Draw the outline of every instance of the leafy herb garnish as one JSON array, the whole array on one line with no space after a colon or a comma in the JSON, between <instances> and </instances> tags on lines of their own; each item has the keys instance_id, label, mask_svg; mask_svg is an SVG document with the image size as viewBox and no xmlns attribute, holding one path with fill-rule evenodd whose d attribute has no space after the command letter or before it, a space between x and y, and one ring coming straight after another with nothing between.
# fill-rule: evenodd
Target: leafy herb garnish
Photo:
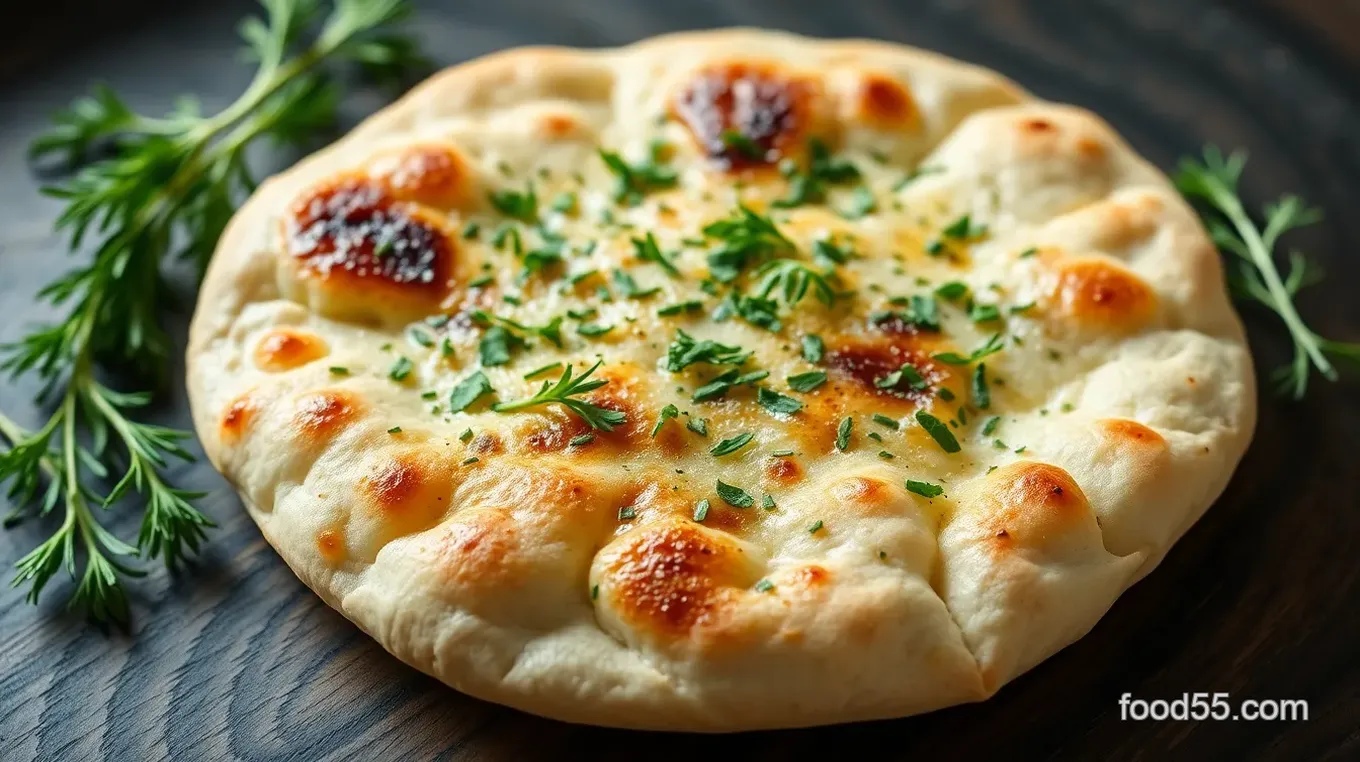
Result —
<instances>
[{"instance_id":1,"label":"leafy herb garnish","mask_svg":"<svg viewBox=\"0 0 1360 762\"><path fill-rule=\"evenodd\" d=\"M389 379L399 382L404 381L409 375L415 366L412 361L404 356L400 356L389 369L388 374Z\"/></svg>"},{"instance_id":2,"label":"leafy herb garnish","mask_svg":"<svg viewBox=\"0 0 1360 762\"><path fill-rule=\"evenodd\" d=\"M650 438L655 438L666 421L679 417L679 410L674 404L668 404L660 410L658 418L650 433Z\"/></svg>"},{"instance_id":3,"label":"leafy herb garnish","mask_svg":"<svg viewBox=\"0 0 1360 762\"><path fill-rule=\"evenodd\" d=\"M793 250L795 244L782 234L770 219L755 212L743 204L739 204L737 209L731 218L715 221L705 226L702 231L707 238L721 240L720 246L709 254L707 259L711 275L718 281L729 282L736 279L745 267L776 252Z\"/></svg>"},{"instance_id":4,"label":"leafy herb garnish","mask_svg":"<svg viewBox=\"0 0 1360 762\"><path fill-rule=\"evenodd\" d=\"M754 435L750 433L743 433L736 436L722 440L710 448L710 454L716 457L727 455L735 452L750 443L753 439Z\"/></svg>"},{"instance_id":5,"label":"leafy herb garnish","mask_svg":"<svg viewBox=\"0 0 1360 762\"><path fill-rule=\"evenodd\" d=\"M991 404L990 388L986 378L986 363L979 363L974 369L971 381L973 403L979 410L987 410Z\"/></svg>"},{"instance_id":6,"label":"leafy herb garnish","mask_svg":"<svg viewBox=\"0 0 1360 762\"><path fill-rule=\"evenodd\" d=\"M956 365L967 365L977 361L997 352L1004 348L1004 342L1001 338L1001 333L991 335L980 347L974 349L967 357L954 352L933 353L932 358L944 363Z\"/></svg>"},{"instance_id":7,"label":"leafy herb garnish","mask_svg":"<svg viewBox=\"0 0 1360 762\"><path fill-rule=\"evenodd\" d=\"M639 287L634 279L626 272L621 269L615 269L612 273L612 280L619 291L625 298L642 299L655 295L661 291L660 287L655 287L648 289L643 289Z\"/></svg>"},{"instance_id":8,"label":"leafy herb garnish","mask_svg":"<svg viewBox=\"0 0 1360 762\"><path fill-rule=\"evenodd\" d=\"M694 401L706 401L720 397L724 395L733 388L740 385L754 383L768 377L769 371L762 370L741 374L739 370L734 369L724 372L712 380L696 389L692 397Z\"/></svg>"},{"instance_id":9,"label":"leafy herb garnish","mask_svg":"<svg viewBox=\"0 0 1360 762\"><path fill-rule=\"evenodd\" d=\"M686 428L691 431L701 436L707 437L708 433L708 423L707 419L696 417L690 417L686 422Z\"/></svg>"},{"instance_id":10,"label":"leafy herb garnish","mask_svg":"<svg viewBox=\"0 0 1360 762\"><path fill-rule=\"evenodd\" d=\"M477 371L454 386L450 393L448 404L449 411L455 413L463 411L483 395L492 394L494 390L489 380L483 372Z\"/></svg>"},{"instance_id":11,"label":"leafy herb garnish","mask_svg":"<svg viewBox=\"0 0 1360 762\"><path fill-rule=\"evenodd\" d=\"M653 233L648 232L645 238L632 238L631 241L635 249L635 254L639 260L653 262L661 266L668 274L678 277L681 273L670 260L667 255L660 250Z\"/></svg>"},{"instance_id":12,"label":"leafy herb garnish","mask_svg":"<svg viewBox=\"0 0 1360 762\"><path fill-rule=\"evenodd\" d=\"M676 185L678 178L676 171L660 162L665 144L652 143L647 161L629 165L618 153L601 150L600 155L606 166L615 176L614 200L634 206L641 202L644 195L652 190L669 188Z\"/></svg>"},{"instance_id":13,"label":"leafy herb garnish","mask_svg":"<svg viewBox=\"0 0 1360 762\"><path fill-rule=\"evenodd\" d=\"M743 509L752 507L754 504L754 497L739 487L727 484L719 479L716 483L716 490L719 497L725 502L735 508Z\"/></svg>"},{"instance_id":14,"label":"leafy herb garnish","mask_svg":"<svg viewBox=\"0 0 1360 762\"><path fill-rule=\"evenodd\" d=\"M693 520L696 522L703 522L707 517L710 508L710 504L709 500L705 498L698 501L693 512Z\"/></svg>"},{"instance_id":15,"label":"leafy herb garnish","mask_svg":"<svg viewBox=\"0 0 1360 762\"><path fill-rule=\"evenodd\" d=\"M783 199L775 201L773 205L779 208L790 208L805 204L822 202L825 198L826 186L856 181L860 178L860 173L852 162L832 157L824 142L815 137L808 140L808 161L806 167L801 170L791 162L781 167L790 181L789 195Z\"/></svg>"},{"instance_id":16,"label":"leafy herb garnish","mask_svg":"<svg viewBox=\"0 0 1360 762\"><path fill-rule=\"evenodd\" d=\"M803 407L803 403L796 399L763 387L758 390L757 401L767 411L778 414L793 414L799 412Z\"/></svg>"},{"instance_id":17,"label":"leafy herb garnish","mask_svg":"<svg viewBox=\"0 0 1360 762\"><path fill-rule=\"evenodd\" d=\"M923 410L919 410L914 414L917 421L932 437L946 453L958 453L961 448L957 440L947 424Z\"/></svg>"},{"instance_id":18,"label":"leafy herb garnish","mask_svg":"<svg viewBox=\"0 0 1360 762\"><path fill-rule=\"evenodd\" d=\"M814 363L820 363L824 354L825 346L824 342L820 336L813 334L809 334L802 337L800 347L803 358L809 362Z\"/></svg>"},{"instance_id":19,"label":"leafy herb garnish","mask_svg":"<svg viewBox=\"0 0 1360 762\"><path fill-rule=\"evenodd\" d=\"M779 294L787 305L792 306L801 301L811 287L817 300L828 306L833 306L837 292L831 287L828 277L834 275L817 270L805 262L794 259L780 258L766 262L757 270L756 275L762 279L757 288L757 295L763 299L774 293Z\"/></svg>"},{"instance_id":20,"label":"leafy herb garnish","mask_svg":"<svg viewBox=\"0 0 1360 762\"><path fill-rule=\"evenodd\" d=\"M538 200L532 182L527 182L524 192L505 189L488 192L488 199L494 208L503 215L530 224L536 223L538 216Z\"/></svg>"},{"instance_id":21,"label":"leafy herb garnish","mask_svg":"<svg viewBox=\"0 0 1360 762\"><path fill-rule=\"evenodd\" d=\"M874 413L872 416L872 420L877 423L884 426L895 430L900 428L900 424L897 420L879 413Z\"/></svg>"},{"instance_id":22,"label":"leafy herb garnish","mask_svg":"<svg viewBox=\"0 0 1360 762\"><path fill-rule=\"evenodd\" d=\"M944 490L942 486L927 482L905 479L905 488L910 492L928 498L932 498L937 497L943 494Z\"/></svg>"},{"instance_id":23,"label":"leafy herb garnish","mask_svg":"<svg viewBox=\"0 0 1360 762\"><path fill-rule=\"evenodd\" d=\"M1199 204L1212 239L1219 248L1238 257L1238 267L1228 269L1235 295L1258 302L1277 314L1288 329L1294 345L1294 360L1274 373L1277 390L1299 400L1305 395L1309 378L1313 368L1328 381L1336 381L1339 376L1329 357L1360 362L1360 343L1330 340L1313 331L1298 313L1293 300L1302 288L1320 279L1320 275L1302 254L1291 250L1289 272L1282 277L1272 256L1281 236L1288 231L1317 223L1322 217L1320 210L1308 207L1298 196L1287 195L1263 209L1264 228L1258 226L1238 195L1238 183L1246 162L1246 154L1238 151L1226 156L1213 145L1205 147L1202 159L1183 158L1175 183L1182 194Z\"/></svg>"},{"instance_id":24,"label":"leafy herb garnish","mask_svg":"<svg viewBox=\"0 0 1360 762\"><path fill-rule=\"evenodd\" d=\"M545 381L539 391L531 397L521 400L494 404L492 410L499 412L508 412L548 404L560 404L581 418L593 428L607 432L626 421L626 415L621 412L607 409L575 398L606 385L608 381L603 379L587 380L603 362L598 361L578 377L573 378L573 367L568 365L556 383Z\"/></svg>"},{"instance_id":25,"label":"leafy herb garnish","mask_svg":"<svg viewBox=\"0 0 1360 762\"><path fill-rule=\"evenodd\" d=\"M711 318L716 322L721 322L734 314L739 316L747 322L757 327L774 332L782 330L782 324L777 315L778 306L775 301L757 296L740 296L730 293L714 312Z\"/></svg>"},{"instance_id":26,"label":"leafy herb garnish","mask_svg":"<svg viewBox=\"0 0 1360 762\"><path fill-rule=\"evenodd\" d=\"M826 382L827 378L827 373L820 371L812 371L789 376L786 380L790 388L795 391L807 393L814 390Z\"/></svg>"},{"instance_id":27,"label":"leafy herb garnish","mask_svg":"<svg viewBox=\"0 0 1360 762\"><path fill-rule=\"evenodd\" d=\"M835 448L840 451L844 451L848 449L853 426L853 422L852 418L847 416L840 421L837 430L837 435L835 441Z\"/></svg>"},{"instance_id":28,"label":"leafy herb garnish","mask_svg":"<svg viewBox=\"0 0 1360 762\"><path fill-rule=\"evenodd\" d=\"M241 29L258 69L247 92L223 111L206 117L186 100L169 117L158 119L135 114L114 91L102 87L56 116L56 126L33 142L29 155L84 167L61 185L46 192L67 204L57 228L70 234L73 249L92 239L93 260L43 289L41 297L69 308L59 324L40 328L1 350L4 369L15 375L33 371L42 377L55 410L44 424L30 432L0 414L0 462L0 480L13 480L11 493L16 509L6 523L58 511L64 518L55 533L17 563L16 585L28 585L28 600L35 601L48 581L63 568L76 577L78 554L86 559L70 603L97 620L127 623L127 601L120 577L143 573L121 557L161 558L172 568L197 549L212 522L191 505L197 494L174 488L162 476L170 458L193 459L179 444L189 434L132 420L128 411L149 403L151 395L118 393L97 381L97 366L107 362L142 380L160 381L173 347L159 319L159 308L169 302L160 262L169 252L193 261L201 274L236 206L255 184L245 155L261 139L290 144L306 143L336 119L341 94L337 64L358 63L384 78L424 67L413 42L394 28L410 7L400 0L339 0L311 43L302 42L319 17L318 3L277 0L266 4L266 19L250 19ZM135 548L104 529L92 507L111 504L131 490L141 494L145 509ZM127 468L108 495L99 495L87 478L103 478L114 460ZM92 435L89 447L79 443L85 431Z\"/></svg>"},{"instance_id":29,"label":"leafy herb garnish","mask_svg":"<svg viewBox=\"0 0 1360 762\"><path fill-rule=\"evenodd\" d=\"M741 365L753 354L736 346L726 345L707 339L697 341L684 331L677 328L674 341L669 345L667 352L667 371L678 372L695 363L704 363L716 365Z\"/></svg>"}]
</instances>

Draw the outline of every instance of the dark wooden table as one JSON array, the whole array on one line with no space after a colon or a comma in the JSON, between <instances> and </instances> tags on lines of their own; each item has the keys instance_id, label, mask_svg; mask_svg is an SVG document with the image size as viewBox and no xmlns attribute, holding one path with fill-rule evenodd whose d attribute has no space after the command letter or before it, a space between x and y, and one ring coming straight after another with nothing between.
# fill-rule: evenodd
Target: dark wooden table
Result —
<instances>
[{"instance_id":1,"label":"dark wooden table","mask_svg":"<svg viewBox=\"0 0 1360 762\"><path fill-rule=\"evenodd\" d=\"M175 482L211 493L202 503L220 526L194 569L178 579L159 571L133 586L134 632L106 636L61 610L66 582L56 582L36 609L13 590L0 591L0 760L412 759L522 760L542 757L779 760L804 757L1086 759L1358 759L1360 753L1360 397L1353 383L1319 384L1301 405L1264 398L1257 437L1226 494L1150 577L1124 596L1091 634L984 703L893 722L724 737L663 736L578 727L542 720L462 696L398 663L300 585L261 537L221 479L205 464L174 468ZM1308 317L1327 334L1360 340L1360 5L1346 0L1115 0L729 1L511 0L476 2L423 2L421 33L442 64L523 43L616 44L679 28L756 24L828 36L874 36L931 48L1004 71L1044 96L1089 106L1108 117L1143 153L1165 168L1209 139L1253 152L1244 189L1254 202L1295 190L1329 210L1329 221L1293 240L1326 267L1330 276L1302 300ZM198 92L208 109L219 107L241 89L249 73L235 58L234 26L246 3L47 1L6 16L0 52L0 342L18 337L23 321L46 316L31 294L68 263L50 227L58 206L40 196L22 150L48 114L97 78L110 81L140 108L162 110L178 92ZM1225 691L1233 698L1301 698L1310 701L1310 719L1299 722L1121 722L1117 697L1172 698L1194 691ZM1262 370L1284 358L1289 347L1274 322L1248 308L1253 347ZM51 529L33 523L0 535L0 562L10 564ZM0 410L32 423L31 385L4 382ZM189 425L179 380L157 417ZM123 537L135 536L136 510L122 510L110 523ZM371 99L350 103L350 120L379 106ZM187 313L171 318L181 339Z\"/></svg>"}]
</instances>

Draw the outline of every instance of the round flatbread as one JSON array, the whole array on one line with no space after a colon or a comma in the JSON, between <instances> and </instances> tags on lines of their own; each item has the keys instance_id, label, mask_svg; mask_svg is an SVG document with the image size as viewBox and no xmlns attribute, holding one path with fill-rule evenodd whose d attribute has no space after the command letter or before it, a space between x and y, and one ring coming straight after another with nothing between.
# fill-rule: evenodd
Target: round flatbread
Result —
<instances>
[{"instance_id":1,"label":"round flatbread","mask_svg":"<svg viewBox=\"0 0 1360 762\"><path fill-rule=\"evenodd\" d=\"M187 368L195 421L207 454L238 490L264 535L305 583L400 659L469 694L565 720L629 727L727 731L901 716L983 698L1088 631L1122 591L1150 570L1223 489L1253 430L1255 393L1250 359L1212 243L1166 179L1088 111L1041 102L989 71L896 45L737 30L661 37L617 50L519 49L443 71L337 143L266 183L235 216L212 261L192 328Z\"/></svg>"}]
</instances>

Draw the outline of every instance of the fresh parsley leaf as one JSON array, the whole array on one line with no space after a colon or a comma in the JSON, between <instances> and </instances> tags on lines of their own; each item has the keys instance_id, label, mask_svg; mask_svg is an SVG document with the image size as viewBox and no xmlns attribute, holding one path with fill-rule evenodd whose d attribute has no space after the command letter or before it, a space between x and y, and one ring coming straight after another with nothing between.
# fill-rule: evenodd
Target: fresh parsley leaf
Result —
<instances>
[{"instance_id":1,"label":"fresh parsley leaf","mask_svg":"<svg viewBox=\"0 0 1360 762\"><path fill-rule=\"evenodd\" d=\"M755 326L776 333L782 329L782 324L777 315L778 306L775 301L761 297L729 295L712 315L714 322L722 322L734 314Z\"/></svg>"},{"instance_id":2,"label":"fresh parsley leaf","mask_svg":"<svg viewBox=\"0 0 1360 762\"><path fill-rule=\"evenodd\" d=\"M592 323L582 323L577 327L577 331L580 335L593 338L607 334L614 329L614 325L603 325Z\"/></svg>"},{"instance_id":3,"label":"fresh parsley leaf","mask_svg":"<svg viewBox=\"0 0 1360 762\"><path fill-rule=\"evenodd\" d=\"M972 392L972 401L979 410L987 410L991 404L990 389L986 377L986 368L985 363L979 363L974 368L971 380Z\"/></svg>"},{"instance_id":4,"label":"fresh parsley leaf","mask_svg":"<svg viewBox=\"0 0 1360 762\"><path fill-rule=\"evenodd\" d=\"M849 161L832 157L829 150L823 141L817 138L808 140L808 163L802 170L792 163L784 168L790 184L788 196L773 203L776 208L789 208L812 203L820 203L825 200L826 186L857 181L860 177L860 171Z\"/></svg>"},{"instance_id":5,"label":"fresh parsley leaf","mask_svg":"<svg viewBox=\"0 0 1360 762\"><path fill-rule=\"evenodd\" d=\"M657 420L650 433L651 438L655 438L667 420L673 419L679 416L679 410L674 404L668 404L661 409Z\"/></svg>"},{"instance_id":6,"label":"fresh parsley leaf","mask_svg":"<svg viewBox=\"0 0 1360 762\"><path fill-rule=\"evenodd\" d=\"M754 371L743 375L736 369L725 372L695 390L692 399L701 402L721 397L733 388L740 385L753 383L767 377L770 373L764 370Z\"/></svg>"},{"instance_id":7,"label":"fresh parsley leaf","mask_svg":"<svg viewBox=\"0 0 1360 762\"><path fill-rule=\"evenodd\" d=\"M703 363L718 365L741 365L753 354L734 345L727 345L707 339L697 341L682 329L676 329L675 337L667 350L667 371L678 372L692 364Z\"/></svg>"},{"instance_id":8,"label":"fresh parsley leaf","mask_svg":"<svg viewBox=\"0 0 1360 762\"><path fill-rule=\"evenodd\" d=\"M786 380L790 388L796 391L805 393L813 390L819 387L827 381L827 373L820 371L812 371L790 376Z\"/></svg>"},{"instance_id":9,"label":"fresh parsley leaf","mask_svg":"<svg viewBox=\"0 0 1360 762\"><path fill-rule=\"evenodd\" d=\"M811 288L816 299L829 307L835 303L836 293L828 279L829 275L811 267L805 262L793 259L781 258L764 263L755 274L762 279L756 289L759 298L766 299L773 293L779 294L787 305L793 306L800 302Z\"/></svg>"},{"instance_id":10,"label":"fresh parsley leaf","mask_svg":"<svg viewBox=\"0 0 1360 762\"><path fill-rule=\"evenodd\" d=\"M829 268L839 264L846 264L851 258L851 253L827 239L819 239L813 242L813 257L822 265Z\"/></svg>"},{"instance_id":11,"label":"fresh parsley leaf","mask_svg":"<svg viewBox=\"0 0 1360 762\"><path fill-rule=\"evenodd\" d=\"M934 498L942 495L944 491L943 487L932 483L907 479L905 482L905 488L910 492L928 498Z\"/></svg>"},{"instance_id":12,"label":"fresh parsley leaf","mask_svg":"<svg viewBox=\"0 0 1360 762\"><path fill-rule=\"evenodd\" d=\"M883 389L896 389L904 380L910 388L918 391L926 389L929 384L910 362L904 364L896 370L874 381L875 387Z\"/></svg>"},{"instance_id":13,"label":"fresh parsley leaf","mask_svg":"<svg viewBox=\"0 0 1360 762\"><path fill-rule=\"evenodd\" d=\"M488 193L488 198L493 207L503 215L530 224L536 223L538 216L538 200L532 182L527 182L525 191L503 190L492 191Z\"/></svg>"},{"instance_id":14,"label":"fresh parsley leaf","mask_svg":"<svg viewBox=\"0 0 1360 762\"><path fill-rule=\"evenodd\" d=\"M1001 316L998 307L994 304L987 304L975 303L970 305L968 315L970 320L974 322L986 322L999 320Z\"/></svg>"},{"instance_id":15,"label":"fresh parsley leaf","mask_svg":"<svg viewBox=\"0 0 1360 762\"><path fill-rule=\"evenodd\" d=\"M994 433L999 425L1001 420L1000 416L992 416L986 419L981 429L981 434L984 436L989 436Z\"/></svg>"},{"instance_id":16,"label":"fresh parsley leaf","mask_svg":"<svg viewBox=\"0 0 1360 762\"><path fill-rule=\"evenodd\" d=\"M648 232L645 238L632 238L631 241L634 247L636 256L639 260L653 262L662 267L670 275L678 278L681 274L679 270L659 248L653 233Z\"/></svg>"},{"instance_id":17,"label":"fresh parsley leaf","mask_svg":"<svg viewBox=\"0 0 1360 762\"><path fill-rule=\"evenodd\" d=\"M568 445L571 446L583 446L594 441L595 435L588 432L576 436L569 440Z\"/></svg>"},{"instance_id":18,"label":"fresh parsley leaf","mask_svg":"<svg viewBox=\"0 0 1360 762\"><path fill-rule=\"evenodd\" d=\"M773 510L777 507L774 499L771 495L765 494L762 498L762 507L766 510Z\"/></svg>"},{"instance_id":19,"label":"fresh parsley leaf","mask_svg":"<svg viewBox=\"0 0 1360 762\"><path fill-rule=\"evenodd\" d=\"M821 520L816 520L807 527L807 531L811 534L815 534L824 528L824 522Z\"/></svg>"},{"instance_id":20,"label":"fresh parsley leaf","mask_svg":"<svg viewBox=\"0 0 1360 762\"><path fill-rule=\"evenodd\" d=\"M703 307L703 301L697 300L688 300L661 307L656 310L657 317L668 317L686 313L692 313L702 311Z\"/></svg>"},{"instance_id":21,"label":"fresh parsley leaf","mask_svg":"<svg viewBox=\"0 0 1360 762\"><path fill-rule=\"evenodd\" d=\"M448 401L449 411L455 413L464 411L478 399L485 395L493 394L494 390L489 380L483 372L477 371L455 385L450 394Z\"/></svg>"},{"instance_id":22,"label":"fresh parsley leaf","mask_svg":"<svg viewBox=\"0 0 1360 762\"><path fill-rule=\"evenodd\" d=\"M760 405L769 412L777 414L793 414L799 412L803 407L803 403L796 399L779 393L762 386L758 391L757 400Z\"/></svg>"},{"instance_id":23,"label":"fresh parsley leaf","mask_svg":"<svg viewBox=\"0 0 1360 762\"><path fill-rule=\"evenodd\" d=\"M499 325L493 325L486 330L479 343L479 352L480 362L483 366L492 367L508 364L514 349L524 346L524 341L504 327Z\"/></svg>"},{"instance_id":24,"label":"fresh parsley leaf","mask_svg":"<svg viewBox=\"0 0 1360 762\"><path fill-rule=\"evenodd\" d=\"M413 361L401 355L393 364L389 369L388 374L389 379L398 382L404 381L410 374L414 367Z\"/></svg>"},{"instance_id":25,"label":"fresh parsley leaf","mask_svg":"<svg viewBox=\"0 0 1360 762\"><path fill-rule=\"evenodd\" d=\"M943 284L935 289L935 294L941 298L951 301L957 300L967 294L969 290L968 286L964 283L959 281L951 281Z\"/></svg>"},{"instance_id":26,"label":"fresh parsley leaf","mask_svg":"<svg viewBox=\"0 0 1360 762\"><path fill-rule=\"evenodd\" d=\"M618 153L601 150L599 153L606 166L615 177L614 201L634 206L641 202L644 195L650 191L674 187L678 181L678 176L675 170L661 163L662 146L654 143L648 160L634 164L630 164L623 160Z\"/></svg>"},{"instance_id":27,"label":"fresh parsley leaf","mask_svg":"<svg viewBox=\"0 0 1360 762\"><path fill-rule=\"evenodd\" d=\"M701 436L707 437L708 433L708 423L707 419L694 416L688 418L686 422L686 428L695 433Z\"/></svg>"},{"instance_id":28,"label":"fresh parsley leaf","mask_svg":"<svg viewBox=\"0 0 1360 762\"><path fill-rule=\"evenodd\" d=\"M718 479L716 485L716 490L719 498L732 507L740 509L751 508L754 504L754 498L744 490L736 486L727 484Z\"/></svg>"},{"instance_id":29,"label":"fresh parsley leaf","mask_svg":"<svg viewBox=\"0 0 1360 762\"><path fill-rule=\"evenodd\" d=\"M825 346L821 337L814 334L807 334L801 338L801 352L804 359L811 363L820 363L823 357Z\"/></svg>"},{"instance_id":30,"label":"fresh parsley leaf","mask_svg":"<svg viewBox=\"0 0 1360 762\"><path fill-rule=\"evenodd\" d=\"M948 426L937 418L923 410L918 410L915 414L916 420L946 453L958 453L961 448L956 438Z\"/></svg>"},{"instance_id":31,"label":"fresh parsley leaf","mask_svg":"<svg viewBox=\"0 0 1360 762\"><path fill-rule=\"evenodd\" d=\"M879 413L876 413L871 416L873 421L879 424L895 430L900 429L900 424L897 420Z\"/></svg>"},{"instance_id":32,"label":"fresh parsley leaf","mask_svg":"<svg viewBox=\"0 0 1360 762\"><path fill-rule=\"evenodd\" d=\"M748 432L733 437L722 440L710 448L710 454L716 457L724 456L735 452L746 446L754 439L754 435Z\"/></svg>"},{"instance_id":33,"label":"fresh parsley leaf","mask_svg":"<svg viewBox=\"0 0 1360 762\"><path fill-rule=\"evenodd\" d=\"M720 282L729 282L735 280L746 266L755 261L762 260L777 252L794 250L794 245L777 227L770 219L755 212L741 203L731 217L713 222L705 226L702 231L707 238L721 240L719 247L710 252L707 258L711 275Z\"/></svg>"},{"instance_id":34,"label":"fresh parsley leaf","mask_svg":"<svg viewBox=\"0 0 1360 762\"><path fill-rule=\"evenodd\" d=\"M837 429L837 434L835 442L835 448L840 451L844 451L848 449L853 426L853 422L852 418L848 416L842 419Z\"/></svg>"},{"instance_id":35,"label":"fresh parsley leaf","mask_svg":"<svg viewBox=\"0 0 1360 762\"><path fill-rule=\"evenodd\" d=\"M947 364L958 365L967 365L982 359L1003 349L1004 343L999 332L989 337L982 346L975 349L966 357L954 352L934 353L931 358Z\"/></svg>"},{"instance_id":36,"label":"fresh parsley leaf","mask_svg":"<svg viewBox=\"0 0 1360 762\"><path fill-rule=\"evenodd\" d=\"M841 211L841 215L847 219L856 220L873 213L877 211L877 202L871 189L866 185L861 185L856 187L852 193L851 203L848 207Z\"/></svg>"},{"instance_id":37,"label":"fresh parsley leaf","mask_svg":"<svg viewBox=\"0 0 1360 762\"><path fill-rule=\"evenodd\" d=\"M642 299L655 295L661 291L660 287L655 287L648 289L641 289L630 275L619 268L612 271L612 279L619 291L625 298Z\"/></svg>"}]
</instances>

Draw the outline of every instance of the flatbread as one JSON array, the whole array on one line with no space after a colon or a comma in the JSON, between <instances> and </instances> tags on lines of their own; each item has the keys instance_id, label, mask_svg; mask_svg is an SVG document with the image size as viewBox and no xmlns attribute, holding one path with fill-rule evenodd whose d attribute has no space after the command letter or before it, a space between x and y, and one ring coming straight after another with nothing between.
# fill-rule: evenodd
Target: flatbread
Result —
<instances>
[{"instance_id":1,"label":"flatbread","mask_svg":"<svg viewBox=\"0 0 1360 762\"><path fill-rule=\"evenodd\" d=\"M982 699L1088 631L1122 591L1149 572L1223 489L1254 428L1253 367L1212 244L1167 179L1088 111L1039 101L996 73L898 45L732 30L668 36L613 50L517 49L443 71L330 147L264 184L230 223L203 286L188 352L189 391L203 447L297 577L400 659L466 693L551 717L610 726L726 731L896 717ZM585 412L625 421L604 432L561 403L496 412L490 405L531 398L570 366L575 380L598 361Z\"/></svg>"}]
</instances>

